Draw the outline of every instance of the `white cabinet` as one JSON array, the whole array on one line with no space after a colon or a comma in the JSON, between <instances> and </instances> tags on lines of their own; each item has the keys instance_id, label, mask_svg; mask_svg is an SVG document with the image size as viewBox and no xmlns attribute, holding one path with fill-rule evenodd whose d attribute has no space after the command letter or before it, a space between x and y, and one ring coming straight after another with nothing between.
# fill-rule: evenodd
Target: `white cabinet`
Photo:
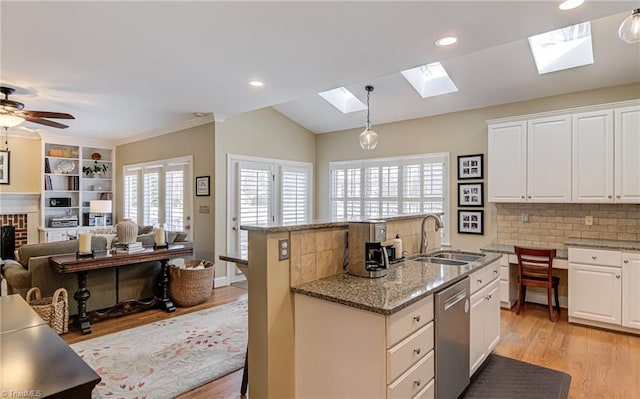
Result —
<instances>
[{"instance_id":1,"label":"white cabinet","mask_svg":"<svg viewBox=\"0 0 640 399\"><path fill-rule=\"evenodd\" d=\"M300 294L295 294L295 361L296 367L295 384L295 398L316 398L335 397L364 398L433 398L435 393L434 316L433 296L429 296L389 316L370 312Z\"/></svg>"},{"instance_id":2,"label":"white cabinet","mask_svg":"<svg viewBox=\"0 0 640 399\"><path fill-rule=\"evenodd\" d=\"M614 148L613 110L604 110L593 112L574 114L572 121L572 156L573 160L572 175L572 197L574 202L587 202L602 203L613 202L614 178L613 158Z\"/></svg>"},{"instance_id":3,"label":"white cabinet","mask_svg":"<svg viewBox=\"0 0 640 399\"><path fill-rule=\"evenodd\" d=\"M489 126L489 179L489 202L571 202L571 186L566 184L571 178L571 120L568 116L558 117L536 119L525 122L508 123Z\"/></svg>"},{"instance_id":4,"label":"white cabinet","mask_svg":"<svg viewBox=\"0 0 640 399\"><path fill-rule=\"evenodd\" d=\"M640 253L622 253L622 270L623 274L622 293L622 323L623 327L640 329Z\"/></svg>"},{"instance_id":5,"label":"white cabinet","mask_svg":"<svg viewBox=\"0 0 640 399\"><path fill-rule=\"evenodd\" d=\"M527 124L527 202L571 202L571 118L567 116L554 117L530 120Z\"/></svg>"},{"instance_id":6,"label":"white cabinet","mask_svg":"<svg viewBox=\"0 0 640 399\"><path fill-rule=\"evenodd\" d=\"M500 260L500 297L501 307L509 309L514 305L517 300L518 290L518 286L517 275L518 271L517 260L514 255L510 255L504 254Z\"/></svg>"},{"instance_id":7,"label":"white cabinet","mask_svg":"<svg viewBox=\"0 0 640 399\"><path fill-rule=\"evenodd\" d=\"M473 285L471 290L472 294L470 300L471 305L470 314L470 377L479 368L500 340L500 280L497 273L493 273L500 268L497 261L478 272L474 272L471 277L471 281L482 281L482 284L476 286L475 293Z\"/></svg>"},{"instance_id":8,"label":"white cabinet","mask_svg":"<svg viewBox=\"0 0 640 399\"><path fill-rule=\"evenodd\" d=\"M488 163L489 183L488 190L489 200L495 202L525 202L526 196L526 122L521 122L489 125L488 142Z\"/></svg>"},{"instance_id":9,"label":"white cabinet","mask_svg":"<svg viewBox=\"0 0 640 399\"><path fill-rule=\"evenodd\" d=\"M621 255L620 251L613 251L576 248L569 248L569 321L575 321L574 318L610 324L621 325L622 315L622 282Z\"/></svg>"},{"instance_id":10,"label":"white cabinet","mask_svg":"<svg viewBox=\"0 0 640 399\"><path fill-rule=\"evenodd\" d=\"M627 203L640 203L640 106L633 106L629 107L615 109L615 198L616 202Z\"/></svg>"}]
</instances>

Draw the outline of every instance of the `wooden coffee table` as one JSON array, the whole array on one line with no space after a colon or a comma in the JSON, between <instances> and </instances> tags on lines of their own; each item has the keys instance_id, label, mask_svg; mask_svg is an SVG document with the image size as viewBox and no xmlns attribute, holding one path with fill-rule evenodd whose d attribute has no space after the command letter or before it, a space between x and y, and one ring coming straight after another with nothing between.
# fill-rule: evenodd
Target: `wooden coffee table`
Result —
<instances>
[{"instance_id":1,"label":"wooden coffee table","mask_svg":"<svg viewBox=\"0 0 640 399\"><path fill-rule=\"evenodd\" d=\"M87 302L90 297L90 292L87 287L87 272L94 270L106 268L117 268L122 266L152 261L161 261L162 267L159 287L161 292L150 301L146 302L133 301L145 307L158 306L168 312L175 312L175 307L168 295L169 273L168 259L177 257L193 255L193 248L180 245L170 245L166 248L158 249L148 248L141 252L131 254L117 253L112 253L108 251L98 251L93 258L79 258L73 254L54 256L49 258L50 265L58 272L64 274L75 273L77 276L78 288L74 295L78 305L77 323L84 334L91 333L90 316L87 312ZM117 314L122 314L123 312L117 313L113 310L124 307L131 309L131 301L123 301L105 312L97 313L100 317L106 317Z\"/></svg>"}]
</instances>

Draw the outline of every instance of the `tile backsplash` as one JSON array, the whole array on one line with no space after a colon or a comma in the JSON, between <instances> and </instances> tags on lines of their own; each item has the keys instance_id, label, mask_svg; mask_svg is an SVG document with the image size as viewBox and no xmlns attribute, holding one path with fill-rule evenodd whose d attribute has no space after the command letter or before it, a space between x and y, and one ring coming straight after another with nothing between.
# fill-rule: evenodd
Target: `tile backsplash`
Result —
<instances>
[{"instance_id":1,"label":"tile backsplash","mask_svg":"<svg viewBox=\"0 0 640 399\"><path fill-rule=\"evenodd\" d=\"M633 241L640 241L640 204L531 204L497 203L497 243L528 246L555 248L559 249L564 248L564 241L570 237ZM585 225L585 216L593 216L593 225ZM528 222L523 222L523 217L528 218Z\"/></svg>"}]
</instances>

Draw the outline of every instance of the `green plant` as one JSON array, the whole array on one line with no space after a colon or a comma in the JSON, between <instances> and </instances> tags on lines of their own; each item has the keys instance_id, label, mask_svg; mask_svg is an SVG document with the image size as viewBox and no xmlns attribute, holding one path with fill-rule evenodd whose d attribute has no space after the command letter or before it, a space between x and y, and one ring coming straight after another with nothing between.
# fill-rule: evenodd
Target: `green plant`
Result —
<instances>
[{"instance_id":1,"label":"green plant","mask_svg":"<svg viewBox=\"0 0 640 399\"><path fill-rule=\"evenodd\" d=\"M107 164L101 163L103 164L97 164L99 163L95 160L92 166L83 166L83 169L82 167L83 172L86 176L90 176L94 174L105 173L105 174L109 171L109 166Z\"/></svg>"}]
</instances>

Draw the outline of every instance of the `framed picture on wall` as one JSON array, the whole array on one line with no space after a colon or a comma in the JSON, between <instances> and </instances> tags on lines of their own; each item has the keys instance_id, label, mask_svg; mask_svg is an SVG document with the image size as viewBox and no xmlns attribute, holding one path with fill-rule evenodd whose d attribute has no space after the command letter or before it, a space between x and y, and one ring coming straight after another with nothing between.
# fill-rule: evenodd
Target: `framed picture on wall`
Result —
<instances>
[{"instance_id":1,"label":"framed picture on wall","mask_svg":"<svg viewBox=\"0 0 640 399\"><path fill-rule=\"evenodd\" d=\"M210 176L199 176L197 177L196 178L196 196L210 196Z\"/></svg>"},{"instance_id":2,"label":"framed picture on wall","mask_svg":"<svg viewBox=\"0 0 640 399\"><path fill-rule=\"evenodd\" d=\"M483 154L475 154L473 155L468 155L458 156L458 180L471 179L483 179Z\"/></svg>"},{"instance_id":3,"label":"framed picture on wall","mask_svg":"<svg viewBox=\"0 0 640 399\"><path fill-rule=\"evenodd\" d=\"M477 183L458 183L458 207L483 207L483 182Z\"/></svg>"},{"instance_id":4,"label":"framed picture on wall","mask_svg":"<svg viewBox=\"0 0 640 399\"><path fill-rule=\"evenodd\" d=\"M10 184L10 152L8 151L0 150L0 184Z\"/></svg>"},{"instance_id":5,"label":"framed picture on wall","mask_svg":"<svg viewBox=\"0 0 640 399\"><path fill-rule=\"evenodd\" d=\"M483 210L458 210L458 233L463 234L474 234L483 235Z\"/></svg>"}]
</instances>

